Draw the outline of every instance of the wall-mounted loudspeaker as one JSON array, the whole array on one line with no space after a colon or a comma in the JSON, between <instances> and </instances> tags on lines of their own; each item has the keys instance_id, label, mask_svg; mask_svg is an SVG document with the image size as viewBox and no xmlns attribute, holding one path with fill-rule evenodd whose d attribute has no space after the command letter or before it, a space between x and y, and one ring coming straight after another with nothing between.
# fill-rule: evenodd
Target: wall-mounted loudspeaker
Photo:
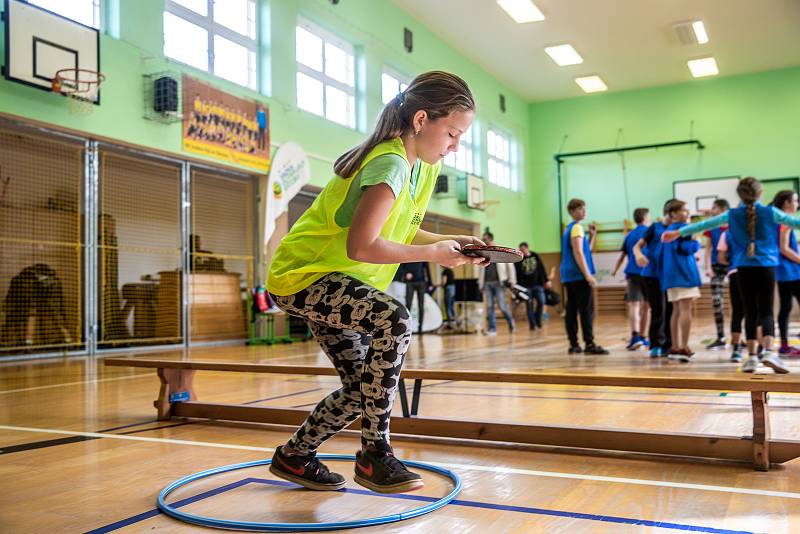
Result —
<instances>
[{"instance_id":1,"label":"wall-mounted loudspeaker","mask_svg":"<svg viewBox=\"0 0 800 534\"><path fill-rule=\"evenodd\" d=\"M404 46L407 52L411 53L413 49L413 34L408 28L404 28Z\"/></svg>"},{"instance_id":2,"label":"wall-mounted loudspeaker","mask_svg":"<svg viewBox=\"0 0 800 534\"><path fill-rule=\"evenodd\" d=\"M173 78L168 76L164 76L154 80L153 84L153 110L159 113L178 113L178 82Z\"/></svg>"}]
</instances>

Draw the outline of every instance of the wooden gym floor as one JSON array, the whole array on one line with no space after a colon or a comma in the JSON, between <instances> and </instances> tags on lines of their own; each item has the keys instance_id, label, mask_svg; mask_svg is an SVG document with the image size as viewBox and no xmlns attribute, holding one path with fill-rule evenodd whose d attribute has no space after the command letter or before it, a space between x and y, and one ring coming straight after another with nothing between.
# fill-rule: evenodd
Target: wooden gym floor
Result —
<instances>
[{"instance_id":1,"label":"wooden gym floor","mask_svg":"<svg viewBox=\"0 0 800 534\"><path fill-rule=\"evenodd\" d=\"M184 524L154 512L157 493L172 480L204 469L268 457L290 434L289 429L203 421L156 421L153 405L159 382L153 370L103 367L102 360L71 359L2 364L0 376L0 531L9 533L70 532L199 532L207 529ZM360 532L521 532L608 533L681 531L800 533L800 459L760 473L748 465L616 454L582 454L567 450L423 442L397 438L393 442L398 457L439 464L458 472L465 484L457 502L426 516ZM750 401L747 393L430 381L424 384L419 415L483 420L742 435L752 433ZM501 318L498 337L429 335L414 339L406 365L415 368L529 370L597 368L630 373L668 366L678 379L698 371L736 371L726 352L698 351L695 362L685 365L663 361L651 362L646 353L624 351L625 324L621 317L597 320L598 341L613 350L609 357L567 357L562 324L558 318L536 333L521 328L511 336ZM210 491L209 495L182 509L191 513L247 521L278 522L342 521L408 511L428 502L397 497L366 495L360 492L316 493L282 485L264 468L253 468L198 482L175 494L175 500ZM337 383L336 378L199 372L194 383L202 401L310 408ZM324 365L327 361L313 342L267 347L219 347L157 355L198 359ZM800 439L800 395L776 394L771 396L772 434L775 438ZM359 445L356 433L337 435L320 452L352 454ZM446 494L450 486L436 475L427 474L425 490L412 495L434 497ZM352 481L352 463L332 462L328 465L348 477L348 488L362 489ZM694 348L714 329L707 321L694 325ZM800 360L794 360L791 369L800 374ZM229 491L213 491L232 483Z\"/></svg>"}]
</instances>

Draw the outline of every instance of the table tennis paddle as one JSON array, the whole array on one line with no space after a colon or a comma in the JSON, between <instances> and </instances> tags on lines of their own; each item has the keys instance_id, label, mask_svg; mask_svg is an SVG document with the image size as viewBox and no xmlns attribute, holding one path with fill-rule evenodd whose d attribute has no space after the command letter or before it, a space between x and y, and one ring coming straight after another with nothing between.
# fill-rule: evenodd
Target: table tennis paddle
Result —
<instances>
[{"instance_id":1,"label":"table tennis paddle","mask_svg":"<svg viewBox=\"0 0 800 534\"><path fill-rule=\"evenodd\" d=\"M478 245L470 244L462 247L461 252L467 256L487 258L492 263L513 263L521 261L524 258L522 252L514 248L490 245Z\"/></svg>"}]
</instances>

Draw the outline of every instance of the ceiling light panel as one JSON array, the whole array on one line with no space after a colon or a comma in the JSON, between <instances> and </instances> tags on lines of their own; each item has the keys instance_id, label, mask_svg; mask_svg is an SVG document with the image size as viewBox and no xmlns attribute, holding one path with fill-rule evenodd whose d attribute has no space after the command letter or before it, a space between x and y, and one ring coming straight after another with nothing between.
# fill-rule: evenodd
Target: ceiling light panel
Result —
<instances>
[{"instance_id":1,"label":"ceiling light panel","mask_svg":"<svg viewBox=\"0 0 800 534\"><path fill-rule=\"evenodd\" d=\"M550 56L557 65L564 66L574 65L583 63L583 59L577 51L569 44L564 44L560 45L545 47L545 52Z\"/></svg>"},{"instance_id":2,"label":"ceiling light panel","mask_svg":"<svg viewBox=\"0 0 800 534\"><path fill-rule=\"evenodd\" d=\"M574 80L581 88L585 93L593 93L606 91L608 88L604 81L597 75L590 75L592 76L579 77Z\"/></svg>"},{"instance_id":3,"label":"ceiling light panel","mask_svg":"<svg viewBox=\"0 0 800 534\"><path fill-rule=\"evenodd\" d=\"M693 77L697 78L717 75L719 72L715 57L707 57L688 61L687 63Z\"/></svg>"},{"instance_id":4,"label":"ceiling light panel","mask_svg":"<svg viewBox=\"0 0 800 534\"><path fill-rule=\"evenodd\" d=\"M531 0L497 0L497 4L509 14L515 22L520 23L538 22L545 19L543 14Z\"/></svg>"}]
</instances>

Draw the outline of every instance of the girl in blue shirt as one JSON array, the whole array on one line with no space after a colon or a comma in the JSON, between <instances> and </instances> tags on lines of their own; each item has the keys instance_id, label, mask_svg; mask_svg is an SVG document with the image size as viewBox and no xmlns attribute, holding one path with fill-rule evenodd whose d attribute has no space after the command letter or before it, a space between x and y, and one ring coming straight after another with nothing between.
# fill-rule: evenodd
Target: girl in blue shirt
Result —
<instances>
[{"instance_id":1,"label":"girl in blue shirt","mask_svg":"<svg viewBox=\"0 0 800 534\"><path fill-rule=\"evenodd\" d=\"M788 322L792 307L792 301L793 297L800 302L800 255L798 255L798 244L793 229L781 224L779 232L779 245L780 249L779 264L776 270L776 279L778 287L780 307L778 317L778 322L781 340L780 354L786 354L794 356L800 355L800 351L788 345ZM782 190L775 195L772 205L788 214L796 214L798 207L798 194L791 190Z\"/></svg>"},{"instance_id":2,"label":"girl in blue shirt","mask_svg":"<svg viewBox=\"0 0 800 534\"><path fill-rule=\"evenodd\" d=\"M673 344L669 357L685 363L695 354L688 347L692 317L692 301L699 298L701 281L695 255L701 248L700 242L690 237L681 237L674 241L664 244L662 251L662 285L667 294L667 300L673 304L673 312L671 320L671 329ZM668 207L670 217L673 222L667 229L674 231L686 226L689 216L685 201L673 200Z\"/></svg>"},{"instance_id":3,"label":"girl in blue shirt","mask_svg":"<svg viewBox=\"0 0 800 534\"><path fill-rule=\"evenodd\" d=\"M749 357L742 367L742 372L754 372L760 363L757 353L757 326L762 326L764 351L760 361L778 373L789 373L788 369L777 354L772 351L774 333L773 298L775 283L775 269L779 263L778 231L781 224L800 229L800 219L796 219L774 207L762 205L759 201L762 193L761 183L753 177L747 177L739 182L736 190L743 204L721 215L677 229L665 232L662 238L666 243L698 232L719 227L727 223L729 227L728 234L734 253L731 264L738 269L740 288L745 305L745 328Z\"/></svg>"}]
</instances>

